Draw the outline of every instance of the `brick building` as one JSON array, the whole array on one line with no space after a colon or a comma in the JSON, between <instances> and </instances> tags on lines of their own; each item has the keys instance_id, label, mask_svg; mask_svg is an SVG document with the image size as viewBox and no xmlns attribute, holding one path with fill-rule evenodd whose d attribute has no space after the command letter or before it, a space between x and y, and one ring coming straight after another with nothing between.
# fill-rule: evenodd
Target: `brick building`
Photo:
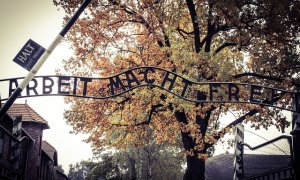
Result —
<instances>
[{"instance_id":1,"label":"brick building","mask_svg":"<svg viewBox=\"0 0 300 180\"><path fill-rule=\"evenodd\" d=\"M27 104L13 104L5 116L0 123L0 179L7 180L13 179L28 180L61 180L68 179L66 175L63 172L58 166L57 150L47 142L42 140L43 134L43 130L50 128L46 120L37 113Z\"/></svg>"}]
</instances>

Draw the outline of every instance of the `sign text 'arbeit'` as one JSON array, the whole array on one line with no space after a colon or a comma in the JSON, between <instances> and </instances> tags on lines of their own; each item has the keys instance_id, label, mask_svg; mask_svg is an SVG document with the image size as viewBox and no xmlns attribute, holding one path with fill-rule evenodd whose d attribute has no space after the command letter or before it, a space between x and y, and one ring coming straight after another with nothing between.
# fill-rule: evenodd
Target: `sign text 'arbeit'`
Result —
<instances>
[{"instance_id":1,"label":"sign text 'arbeit'","mask_svg":"<svg viewBox=\"0 0 300 180\"><path fill-rule=\"evenodd\" d=\"M31 70L38 60L42 55L45 51L45 48L44 48L32 40L30 38L26 43L13 60L15 62L21 66L25 69L29 71Z\"/></svg>"}]
</instances>

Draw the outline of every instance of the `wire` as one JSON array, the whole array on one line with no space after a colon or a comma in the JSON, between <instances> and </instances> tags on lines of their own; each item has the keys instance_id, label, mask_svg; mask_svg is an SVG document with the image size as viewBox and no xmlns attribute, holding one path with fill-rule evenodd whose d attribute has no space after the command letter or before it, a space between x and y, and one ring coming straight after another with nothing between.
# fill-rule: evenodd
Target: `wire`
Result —
<instances>
[{"instance_id":1,"label":"wire","mask_svg":"<svg viewBox=\"0 0 300 180\"><path fill-rule=\"evenodd\" d=\"M253 134L263 139L267 142L269 141L269 140L257 134L247 130L243 130L245 131ZM286 155L288 155L286 152L279 147L273 143L270 144L272 144Z\"/></svg>"}]
</instances>

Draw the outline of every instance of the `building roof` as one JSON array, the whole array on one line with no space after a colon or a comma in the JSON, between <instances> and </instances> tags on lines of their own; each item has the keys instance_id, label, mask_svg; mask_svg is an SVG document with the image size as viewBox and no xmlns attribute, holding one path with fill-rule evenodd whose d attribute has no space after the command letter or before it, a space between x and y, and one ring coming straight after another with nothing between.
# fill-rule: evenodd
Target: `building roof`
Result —
<instances>
[{"instance_id":1,"label":"building roof","mask_svg":"<svg viewBox=\"0 0 300 180\"><path fill-rule=\"evenodd\" d=\"M57 165L57 152L55 148L50 144L46 141L42 141L42 150L47 154L50 159L54 161L54 165Z\"/></svg>"},{"instance_id":2,"label":"building roof","mask_svg":"<svg viewBox=\"0 0 300 180\"><path fill-rule=\"evenodd\" d=\"M291 166L291 156L287 155L277 155L257 154L243 154L244 170L244 174L246 178L262 174ZM232 180L234 172L233 165L234 158L233 154L222 154L206 159L206 170L205 175L207 180L221 179L224 180Z\"/></svg>"},{"instance_id":3,"label":"building roof","mask_svg":"<svg viewBox=\"0 0 300 180\"><path fill-rule=\"evenodd\" d=\"M205 173L205 178L208 180L220 179L225 180L232 180L233 178L233 154L222 154L220 155L214 156L207 159L205 163L206 168Z\"/></svg>"},{"instance_id":4,"label":"building roof","mask_svg":"<svg viewBox=\"0 0 300 180\"><path fill-rule=\"evenodd\" d=\"M64 173L63 169L59 166L54 166L54 170L55 169L57 174L61 176L65 179L68 180L69 179L67 175L65 174ZM58 179L60 179L59 177Z\"/></svg>"},{"instance_id":5,"label":"building roof","mask_svg":"<svg viewBox=\"0 0 300 180\"><path fill-rule=\"evenodd\" d=\"M45 129L48 129L49 127L48 122L42 117L34 110L27 104L18 104L16 103L12 105L7 112L11 117L22 115L22 121L25 122L33 122L40 123L44 125L45 125Z\"/></svg>"}]
</instances>

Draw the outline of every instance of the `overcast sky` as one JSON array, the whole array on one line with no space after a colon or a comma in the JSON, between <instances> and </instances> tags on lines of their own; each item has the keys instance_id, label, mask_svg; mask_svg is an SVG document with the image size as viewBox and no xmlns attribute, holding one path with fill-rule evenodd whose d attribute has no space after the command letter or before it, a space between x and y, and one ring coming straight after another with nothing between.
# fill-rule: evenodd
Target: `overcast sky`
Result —
<instances>
[{"instance_id":1,"label":"overcast sky","mask_svg":"<svg viewBox=\"0 0 300 180\"><path fill-rule=\"evenodd\" d=\"M30 38L41 45L46 49L52 41L60 31L62 27L62 23L64 14L62 10L59 10L53 5L52 0L0 0L0 79L26 76L28 72L12 61L15 56L27 41ZM27 103L49 123L50 129L44 131L43 138L45 140L55 147L58 153L58 163L63 165L63 167L67 172L70 163L74 163L84 159L90 158L92 154L91 151L90 146L83 142L84 135L78 135L70 134L71 128L68 126L63 118L63 112L64 108L63 97L35 97L33 98L27 98ZM58 46L38 72L37 75L55 75L55 69L62 66L61 60L70 56L71 52L66 44L64 42ZM0 94L2 91L2 97L4 97L7 91L7 87L0 86ZM25 99L17 99L17 103L25 103Z\"/></svg>"}]
</instances>

